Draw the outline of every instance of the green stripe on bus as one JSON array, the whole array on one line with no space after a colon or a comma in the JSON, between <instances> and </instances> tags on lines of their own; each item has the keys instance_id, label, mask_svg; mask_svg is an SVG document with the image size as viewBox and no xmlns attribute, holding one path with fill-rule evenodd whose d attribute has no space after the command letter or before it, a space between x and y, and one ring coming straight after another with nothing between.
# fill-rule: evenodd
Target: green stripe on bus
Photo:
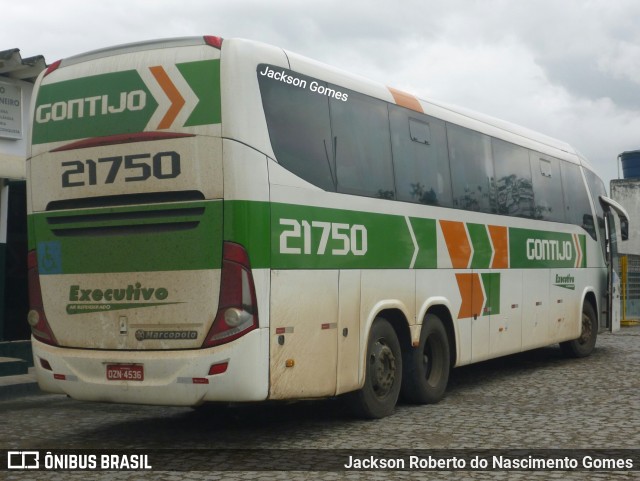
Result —
<instances>
[{"instance_id":1,"label":"green stripe on bus","mask_svg":"<svg viewBox=\"0 0 640 481\"><path fill-rule=\"evenodd\" d=\"M437 222L433 219L290 204L253 201L206 201L202 202L141 206L40 213L29 216L30 248L37 248L41 274L184 270L220 268L222 239L242 244L248 250L252 268L296 269L433 269L438 267L437 250ZM510 227L509 232L510 268L547 268L586 267L586 236ZM474 252L470 267L474 269L490 268L493 250L485 225L468 223L467 227ZM495 284L488 278L483 280L486 286ZM493 301L488 301L490 309L495 309Z\"/></svg>"},{"instance_id":2,"label":"green stripe on bus","mask_svg":"<svg viewBox=\"0 0 640 481\"><path fill-rule=\"evenodd\" d=\"M577 235L580 244L580 248L582 253L582 257L580 265L578 267L586 268L587 266L587 249L586 236L584 235Z\"/></svg>"},{"instance_id":3,"label":"green stripe on bus","mask_svg":"<svg viewBox=\"0 0 640 481\"><path fill-rule=\"evenodd\" d=\"M417 269L428 269L437 268L437 229L435 219L418 218L412 217L410 219L416 239L419 248L414 266Z\"/></svg>"},{"instance_id":4,"label":"green stripe on bus","mask_svg":"<svg viewBox=\"0 0 640 481\"><path fill-rule=\"evenodd\" d=\"M245 247L249 255L250 264L252 268L271 268L270 223L270 203L257 201L224 201L224 239L240 244Z\"/></svg>"},{"instance_id":5,"label":"green stripe on bus","mask_svg":"<svg viewBox=\"0 0 640 481\"><path fill-rule=\"evenodd\" d=\"M577 244L573 234L545 231L516 228L509 228L510 268L554 268L577 267L586 267L586 238L584 234L577 235Z\"/></svg>"},{"instance_id":6,"label":"green stripe on bus","mask_svg":"<svg viewBox=\"0 0 640 481\"><path fill-rule=\"evenodd\" d=\"M41 274L70 274L194 270L219 268L221 264L222 234L222 201L206 201L201 202L98 209L42 213L31 215L33 239L38 253L38 266Z\"/></svg>"},{"instance_id":7,"label":"green stripe on bus","mask_svg":"<svg viewBox=\"0 0 640 481\"><path fill-rule=\"evenodd\" d=\"M205 60L204 61L190 62L176 65L178 69L194 92L199 100L197 105L183 126L191 126L213 124L221 122L221 105L220 80L220 61Z\"/></svg>"},{"instance_id":8,"label":"green stripe on bus","mask_svg":"<svg viewBox=\"0 0 640 481\"><path fill-rule=\"evenodd\" d=\"M33 126L32 144L135 133L162 128L158 125L148 125L151 118L161 106L167 106L165 86L176 91L179 101L175 106L182 110L189 103L184 100L195 95L198 101L183 125L171 124L172 129L184 127L221 123L220 60L204 60L176 64L177 69L189 88L182 92L180 79L172 79L163 66L139 67L145 69L157 68L164 71L163 82L169 84L163 86L151 73L143 79L138 70L129 70L79 78L42 85L38 91ZM163 92L161 100L154 98L153 92ZM145 82L153 82L148 86Z\"/></svg>"},{"instance_id":9,"label":"green stripe on bus","mask_svg":"<svg viewBox=\"0 0 640 481\"><path fill-rule=\"evenodd\" d=\"M252 268L297 269L355 269L392 268L405 269L411 267L412 261L415 268L437 268L436 223L434 219L408 218L403 216L277 203L241 201L225 201L225 219L224 236L226 240L237 242L247 247Z\"/></svg>"},{"instance_id":10,"label":"green stripe on bus","mask_svg":"<svg viewBox=\"0 0 640 481\"><path fill-rule=\"evenodd\" d=\"M496 315L500 313L500 285L501 278L500 273L482 273L481 276L486 298L484 308L483 315Z\"/></svg>"},{"instance_id":11,"label":"green stripe on bus","mask_svg":"<svg viewBox=\"0 0 640 481\"><path fill-rule=\"evenodd\" d=\"M486 225L482 224L477 224L467 223L467 228L473 248L473 255L470 267L476 269L490 267L490 263L493 255L493 251Z\"/></svg>"},{"instance_id":12,"label":"green stripe on bus","mask_svg":"<svg viewBox=\"0 0 640 481\"><path fill-rule=\"evenodd\" d=\"M289 204L245 201L225 201L225 217L224 238L244 245L250 253L252 267L282 269L365 269L384 268L404 269L409 268L426 269L438 267L436 221L432 219ZM510 268L552 268L575 267L586 267L586 236L529 229L509 228ZM474 253L470 267L474 269L489 269L494 251L485 224L466 223ZM578 238L578 245L573 241Z\"/></svg>"},{"instance_id":13,"label":"green stripe on bus","mask_svg":"<svg viewBox=\"0 0 640 481\"><path fill-rule=\"evenodd\" d=\"M159 105L136 70L129 70L75 79L41 86L38 92L33 129L33 144L37 144L110 135L142 132Z\"/></svg>"},{"instance_id":14,"label":"green stripe on bus","mask_svg":"<svg viewBox=\"0 0 640 481\"><path fill-rule=\"evenodd\" d=\"M271 225L272 267L276 269L365 269L410 268L421 251L420 264L425 267L436 267L436 223L428 221L413 221L404 216L275 203L272 204Z\"/></svg>"}]
</instances>

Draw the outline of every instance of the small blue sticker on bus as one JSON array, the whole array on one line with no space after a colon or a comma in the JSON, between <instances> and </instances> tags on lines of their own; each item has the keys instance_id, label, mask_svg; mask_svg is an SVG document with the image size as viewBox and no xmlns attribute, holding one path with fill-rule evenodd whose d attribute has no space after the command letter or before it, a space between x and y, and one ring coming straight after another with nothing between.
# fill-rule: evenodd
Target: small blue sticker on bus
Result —
<instances>
[{"instance_id":1,"label":"small blue sticker on bus","mask_svg":"<svg viewBox=\"0 0 640 481\"><path fill-rule=\"evenodd\" d=\"M48 241L46 242L38 242L37 246L38 260L38 269L40 274L58 274L62 273L62 260L61 243L58 241Z\"/></svg>"}]
</instances>

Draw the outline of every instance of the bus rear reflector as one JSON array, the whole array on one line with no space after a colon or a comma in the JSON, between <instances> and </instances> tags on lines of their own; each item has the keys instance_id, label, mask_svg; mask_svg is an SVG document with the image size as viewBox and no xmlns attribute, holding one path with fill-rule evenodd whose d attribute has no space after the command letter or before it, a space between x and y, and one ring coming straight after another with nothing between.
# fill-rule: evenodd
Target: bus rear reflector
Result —
<instances>
[{"instance_id":1,"label":"bus rear reflector","mask_svg":"<svg viewBox=\"0 0 640 481\"><path fill-rule=\"evenodd\" d=\"M33 336L41 342L52 345L58 345L57 341L49 325L44 312L42 294L38 269L37 258L37 251L33 250L28 252L27 266L28 268L28 281L29 311L27 317Z\"/></svg>"},{"instance_id":2,"label":"bus rear reflector","mask_svg":"<svg viewBox=\"0 0 640 481\"><path fill-rule=\"evenodd\" d=\"M248 254L242 245L230 242L225 242L223 248L223 258L219 301L217 314L212 326L206 337L202 347L206 348L230 342L257 328L258 324L258 313L254 282L249 261Z\"/></svg>"},{"instance_id":3,"label":"bus rear reflector","mask_svg":"<svg viewBox=\"0 0 640 481\"><path fill-rule=\"evenodd\" d=\"M53 370L50 364L46 359L40 358L40 364L42 368L49 371L53 371Z\"/></svg>"},{"instance_id":4,"label":"bus rear reflector","mask_svg":"<svg viewBox=\"0 0 640 481\"><path fill-rule=\"evenodd\" d=\"M211 365L209 370L208 375L214 375L221 374L227 371L228 366L228 362L225 361L220 363Z\"/></svg>"}]
</instances>

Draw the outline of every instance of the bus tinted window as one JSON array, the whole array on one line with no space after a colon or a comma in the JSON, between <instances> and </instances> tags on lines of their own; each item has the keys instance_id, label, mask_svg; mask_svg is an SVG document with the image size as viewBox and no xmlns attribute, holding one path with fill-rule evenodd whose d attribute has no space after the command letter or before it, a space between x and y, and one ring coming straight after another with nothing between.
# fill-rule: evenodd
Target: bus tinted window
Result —
<instances>
[{"instance_id":1,"label":"bus tinted window","mask_svg":"<svg viewBox=\"0 0 640 481\"><path fill-rule=\"evenodd\" d=\"M294 174L324 190L482 212L576 224L583 227L595 239L597 230L604 221L601 215L594 221L590 203L579 166L511 143L337 86L281 68L272 68L263 64L258 66L258 76L269 133L277 162Z\"/></svg>"},{"instance_id":2,"label":"bus tinted window","mask_svg":"<svg viewBox=\"0 0 640 481\"><path fill-rule=\"evenodd\" d=\"M561 162L561 169L566 215L566 222L578 225L582 227L595 239L595 225L587 192L579 165L568 162Z\"/></svg>"},{"instance_id":3,"label":"bus tinted window","mask_svg":"<svg viewBox=\"0 0 640 481\"><path fill-rule=\"evenodd\" d=\"M389 199L395 199L395 193L391 160L391 150L387 104L382 101L349 90L348 101L330 100L331 125L334 141L338 188L339 192Z\"/></svg>"},{"instance_id":4,"label":"bus tinted window","mask_svg":"<svg viewBox=\"0 0 640 481\"><path fill-rule=\"evenodd\" d=\"M565 222L564 206L559 160L536 152L530 152L530 159L534 193L535 211L534 215L536 219L560 222Z\"/></svg>"},{"instance_id":5,"label":"bus tinted window","mask_svg":"<svg viewBox=\"0 0 640 481\"><path fill-rule=\"evenodd\" d=\"M395 175L397 196L398 200L448 207L452 206L449 165L446 137L445 125L443 121L416 113L407 109L391 105L389 109L392 147Z\"/></svg>"},{"instance_id":6,"label":"bus tinted window","mask_svg":"<svg viewBox=\"0 0 640 481\"><path fill-rule=\"evenodd\" d=\"M605 248L605 228L604 211L598 197L607 195L604 183L602 181L597 175L588 169L584 169L588 187L590 191L596 215L596 228L599 232L601 242L600 242L603 252L603 256L606 255Z\"/></svg>"},{"instance_id":7,"label":"bus tinted window","mask_svg":"<svg viewBox=\"0 0 640 481\"><path fill-rule=\"evenodd\" d=\"M303 179L325 190L335 190L333 169L331 165L331 134L329 120L328 97L311 92L307 89L259 74L268 68L264 65L258 65L258 76L271 143L278 163ZM279 68L278 72L285 72L300 82L300 85L309 85L314 80L293 72Z\"/></svg>"},{"instance_id":8,"label":"bus tinted window","mask_svg":"<svg viewBox=\"0 0 640 481\"><path fill-rule=\"evenodd\" d=\"M534 217L533 189L528 149L503 141L494 138L492 141L496 183L497 199L497 209L499 214L530 218Z\"/></svg>"},{"instance_id":9,"label":"bus tinted window","mask_svg":"<svg viewBox=\"0 0 640 481\"><path fill-rule=\"evenodd\" d=\"M489 136L452 124L447 123L447 134L451 167L453 198L453 206L462 209L492 213L496 212L494 185L494 178L491 147L491 140Z\"/></svg>"}]
</instances>

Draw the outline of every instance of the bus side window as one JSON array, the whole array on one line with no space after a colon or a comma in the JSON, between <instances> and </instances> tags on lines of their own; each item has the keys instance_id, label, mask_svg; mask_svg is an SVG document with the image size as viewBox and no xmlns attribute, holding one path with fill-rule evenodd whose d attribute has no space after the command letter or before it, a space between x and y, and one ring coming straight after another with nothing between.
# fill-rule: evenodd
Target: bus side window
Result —
<instances>
[{"instance_id":1,"label":"bus side window","mask_svg":"<svg viewBox=\"0 0 640 481\"><path fill-rule=\"evenodd\" d=\"M329 107L327 97L313 93L307 89L298 87L260 75L258 75L264 110L273 151L279 164L301 178L325 190L335 191L335 169L333 163L329 117ZM303 75L295 74L296 78L309 84L311 80ZM260 64L259 69L264 70L264 66Z\"/></svg>"},{"instance_id":2,"label":"bus side window","mask_svg":"<svg viewBox=\"0 0 640 481\"><path fill-rule=\"evenodd\" d=\"M587 192L580 169L579 165L564 161L562 161L561 166L562 181L566 212L566 222L581 226L585 229L594 240L596 239L595 225Z\"/></svg>"},{"instance_id":3,"label":"bus side window","mask_svg":"<svg viewBox=\"0 0 640 481\"><path fill-rule=\"evenodd\" d=\"M534 208L534 219L560 222L565 222L565 218L564 199L563 199L559 160L531 150L530 158L533 186L535 207Z\"/></svg>"},{"instance_id":4,"label":"bus side window","mask_svg":"<svg viewBox=\"0 0 640 481\"><path fill-rule=\"evenodd\" d=\"M445 125L444 121L415 112L399 106L389 105L389 112L393 158L397 197L398 200L447 207L452 207L451 184Z\"/></svg>"},{"instance_id":5,"label":"bus side window","mask_svg":"<svg viewBox=\"0 0 640 481\"><path fill-rule=\"evenodd\" d=\"M391 147L390 143L388 111L386 102L352 91L348 91L348 101L330 99L331 130L335 141L335 153L338 187L339 192L351 194L389 199L395 199L395 191L391 161ZM329 87L344 91L337 87Z\"/></svg>"},{"instance_id":6,"label":"bus side window","mask_svg":"<svg viewBox=\"0 0 640 481\"><path fill-rule=\"evenodd\" d=\"M495 194L494 173L491 146L491 137L463 127L448 123L446 125L452 176L453 206L461 209L491 213L497 213L497 208Z\"/></svg>"},{"instance_id":7,"label":"bus side window","mask_svg":"<svg viewBox=\"0 0 640 481\"><path fill-rule=\"evenodd\" d=\"M604 184L601 179L597 177L594 173L587 169L584 169L585 175L590 192L591 193L592 203L595 210L596 220L596 225L595 227L599 233L601 246L603 255L606 259L606 247L605 243L606 233L605 216L603 208L598 198L602 195L606 196L607 194Z\"/></svg>"},{"instance_id":8,"label":"bus side window","mask_svg":"<svg viewBox=\"0 0 640 481\"><path fill-rule=\"evenodd\" d=\"M497 201L499 214L521 217L534 218L534 201L531 171L528 150L522 147L497 139L493 138L492 143L496 180Z\"/></svg>"}]
</instances>

